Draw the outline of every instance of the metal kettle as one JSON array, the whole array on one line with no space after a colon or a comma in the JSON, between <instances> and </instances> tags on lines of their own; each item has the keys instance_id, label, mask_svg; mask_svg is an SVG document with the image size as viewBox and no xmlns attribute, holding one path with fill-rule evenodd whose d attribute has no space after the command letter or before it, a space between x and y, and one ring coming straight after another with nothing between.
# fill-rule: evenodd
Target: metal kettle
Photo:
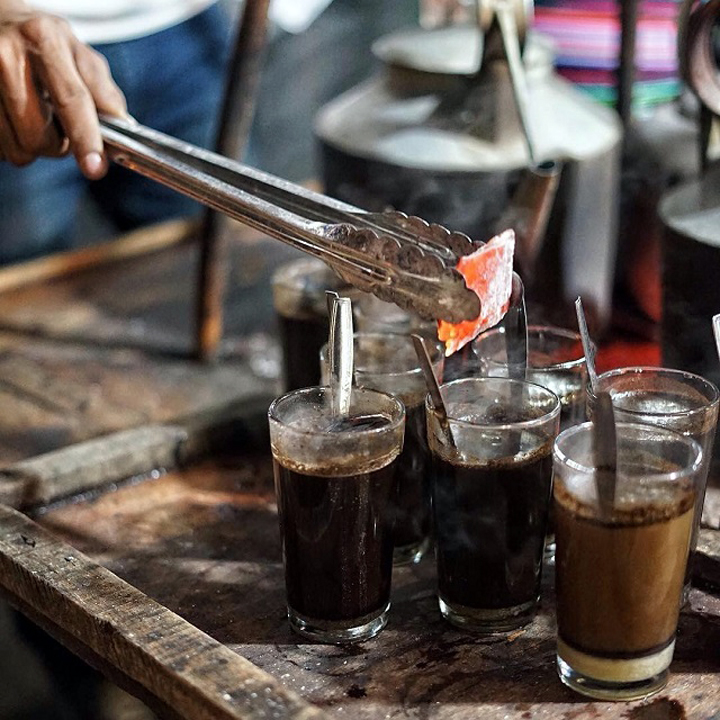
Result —
<instances>
[{"instance_id":1,"label":"metal kettle","mask_svg":"<svg viewBox=\"0 0 720 720\"><path fill-rule=\"evenodd\" d=\"M712 125L720 128L720 38L717 33L720 22L720 0L697 3L692 0L685 0L681 9L678 33L681 71L684 79L699 100L698 125L699 157L697 177L672 189L660 201L658 212L663 225L662 252L662 310L661 339L662 361L664 365L698 374L720 385L720 366L713 331L712 319L720 310L720 154L710 155ZM703 513L703 522L715 528L720 528L720 446L716 437Z\"/></svg>"},{"instance_id":2,"label":"metal kettle","mask_svg":"<svg viewBox=\"0 0 720 720\"><path fill-rule=\"evenodd\" d=\"M720 44L715 30L720 24L720 0L697 4L692 0L685 0L681 9L679 28L680 65L683 77L699 100L698 125L699 157L697 177L673 189L661 199L658 210L664 228L662 245L663 267L662 352L664 364L702 374L720 385L720 370L712 330L712 316L720 312L720 159L709 154L712 124L720 125Z\"/></svg>"},{"instance_id":3,"label":"metal kettle","mask_svg":"<svg viewBox=\"0 0 720 720\"><path fill-rule=\"evenodd\" d=\"M527 168L549 160L563 163L558 195L553 204L543 249L534 248L523 276L530 295L549 308L581 294L601 325L610 315L615 258L621 125L614 111L596 104L554 72L552 48L548 40L529 31L533 5L525 0L480 0L479 23L434 29L412 28L377 40L372 50L384 63L380 73L328 103L316 116L315 131L320 145L323 177L326 193L372 210L390 207L465 232L475 239L487 239L504 225L512 226L524 212L538 215L536 203L547 203L547 195L525 193ZM512 23L490 11L509 4L513 8ZM513 72L513 61L520 62L522 73Z\"/></svg>"}]
</instances>

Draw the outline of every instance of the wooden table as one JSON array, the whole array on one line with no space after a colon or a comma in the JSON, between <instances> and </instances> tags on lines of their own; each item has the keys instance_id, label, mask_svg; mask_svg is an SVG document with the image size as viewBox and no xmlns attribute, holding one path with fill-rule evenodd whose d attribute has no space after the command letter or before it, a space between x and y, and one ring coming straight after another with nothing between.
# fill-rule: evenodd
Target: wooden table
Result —
<instances>
[{"instance_id":1,"label":"wooden table","mask_svg":"<svg viewBox=\"0 0 720 720\"><path fill-rule=\"evenodd\" d=\"M481 638L455 630L441 620L434 595L433 562L395 569L389 626L374 640L351 647L306 644L291 633L284 616L284 590L265 416L276 382L257 376L257 354L240 340L230 342L220 363L201 367L182 354L192 336L182 313L191 307L193 247L175 244L151 257L143 256L3 292L0 296L0 401L0 456L5 463L0 482L0 591L29 617L115 681L148 702L163 717L193 720L235 718L411 718L436 720L474 718L628 718L646 720L716 717L720 709L720 596L694 588L689 607L682 613L670 684L658 697L642 703L593 703L561 686L554 670L555 629L552 572L545 572L541 610L530 626L513 633ZM267 276L267 248L237 245L231 273L240 278L255 257L257 277ZM704 574L710 577L720 564L718 531L703 532ZM228 297L229 336L242 295L239 290Z\"/></svg>"}]
</instances>

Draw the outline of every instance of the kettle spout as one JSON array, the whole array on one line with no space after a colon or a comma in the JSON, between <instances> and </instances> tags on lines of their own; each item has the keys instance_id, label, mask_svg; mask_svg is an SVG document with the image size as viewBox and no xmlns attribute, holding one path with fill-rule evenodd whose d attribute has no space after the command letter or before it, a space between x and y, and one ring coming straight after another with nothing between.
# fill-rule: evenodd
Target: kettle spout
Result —
<instances>
[{"instance_id":1,"label":"kettle spout","mask_svg":"<svg viewBox=\"0 0 720 720\"><path fill-rule=\"evenodd\" d=\"M543 244L550 214L555 198L562 168L561 162L547 161L530 167L524 171L513 196L498 221L496 229L500 230L508 228L514 229L516 237L515 256L519 272L526 278L532 278L536 261Z\"/></svg>"}]
</instances>

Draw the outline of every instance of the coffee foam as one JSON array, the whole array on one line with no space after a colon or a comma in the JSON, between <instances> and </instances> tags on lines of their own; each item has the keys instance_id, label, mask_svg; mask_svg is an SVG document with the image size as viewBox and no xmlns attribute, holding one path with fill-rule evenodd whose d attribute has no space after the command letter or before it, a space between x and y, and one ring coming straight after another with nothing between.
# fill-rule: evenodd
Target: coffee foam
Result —
<instances>
[{"instance_id":1,"label":"coffee foam","mask_svg":"<svg viewBox=\"0 0 720 720\"><path fill-rule=\"evenodd\" d=\"M273 456L277 463L290 471L305 475L320 477L330 477L339 479L368 474L380 470L392 462L399 456L399 450L395 449L382 455L374 455L370 457L357 456L338 458L318 458L316 462L300 462L276 453L273 448Z\"/></svg>"},{"instance_id":2,"label":"coffee foam","mask_svg":"<svg viewBox=\"0 0 720 720\"><path fill-rule=\"evenodd\" d=\"M553 492L555 500L569 512L578 517L606 525L629 526L638 526L664 522L682 515L694 506L695 492L692 487L678 487L677 485L657 484L653 486L647 486L636 492L624 490L621 486L611 516L601 516L601 510L596 500L581 498L569 491L561 482L556 480Z\"/></svg>"}]
</instances>

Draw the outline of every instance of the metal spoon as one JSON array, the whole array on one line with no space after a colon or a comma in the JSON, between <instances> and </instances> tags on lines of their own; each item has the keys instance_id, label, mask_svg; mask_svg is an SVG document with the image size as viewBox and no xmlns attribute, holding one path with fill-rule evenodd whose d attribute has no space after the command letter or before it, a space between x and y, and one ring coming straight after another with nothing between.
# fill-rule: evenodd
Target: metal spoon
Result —
<instances>
[{"instance_id":1,"label":"metal spoon","mask_svg":"<svg viewBox=\"0 0 720 720\"><path fill-rule=\"evenodd\" d=\"M595 473L595 480L601 517L608 518L612 516L615 500L617 477L617 448L616 429L612 401L609 393L601 391L597 393L597 400L592 417L593 433L593 446Z\"/></svg>"},{"instance_id":2,"label":"metal spoon","mask_svg":"<svg viewBox=\"0 0 720 720\"><path fill-rule=\"evenodd\" d=\"M512 285L509 308L503 320L508 369L508 378L520 380L525 380L528 360L528 341L527 316L523 281L517 273L512 274Z\"/></svg>"},{"instance_id":3,"label":"metal spoon","mask_svg":"<svg viewBox=\"0 0 720 720\"><path fill-rule=\"evenodd\" d=\"M720 357L720 314L715 314L712 319L713 328L713 332L717 351L719 359Z\"/></svg>"},{"instance_id":4,"label":"metal spoon","mask_svg":"<svg viewBox=\"0 0 720 720\"><path fill-rule=\"evenodd\" d=\"M330 334L328 347L329 379L333 418L338 419L347 418L350 413L354 360L353 325L351 299L343 298L333 291L328 291L327 295L330 308Z\"/></svg>"},{"instance_id":5,"label":"metal spoon","mask_svg":"<svg viewBox=\"0 0 720 720\"><path fill-rule=\"evenodd\" d=\"M442 396L439 384L432 367L432 363L423 337L416 334L411 334L412 339L421 369L423 373L432 404L440 425L447 438L450 447L457 450Z\"/></svg>"},{"instance_id":6,"label":"metal spoon","mask_svg":"<svg viewBox=\"0 0 720 720\"><path fill-rule=\"evenodd\" d=\"M575 302L576 314L583 347L589 382L594 394L597 386L598 378L595 366L595 360L593 350L593 346L590 338L582 303L581 297L579 295Z\"/></svg>"}]
</instances>

